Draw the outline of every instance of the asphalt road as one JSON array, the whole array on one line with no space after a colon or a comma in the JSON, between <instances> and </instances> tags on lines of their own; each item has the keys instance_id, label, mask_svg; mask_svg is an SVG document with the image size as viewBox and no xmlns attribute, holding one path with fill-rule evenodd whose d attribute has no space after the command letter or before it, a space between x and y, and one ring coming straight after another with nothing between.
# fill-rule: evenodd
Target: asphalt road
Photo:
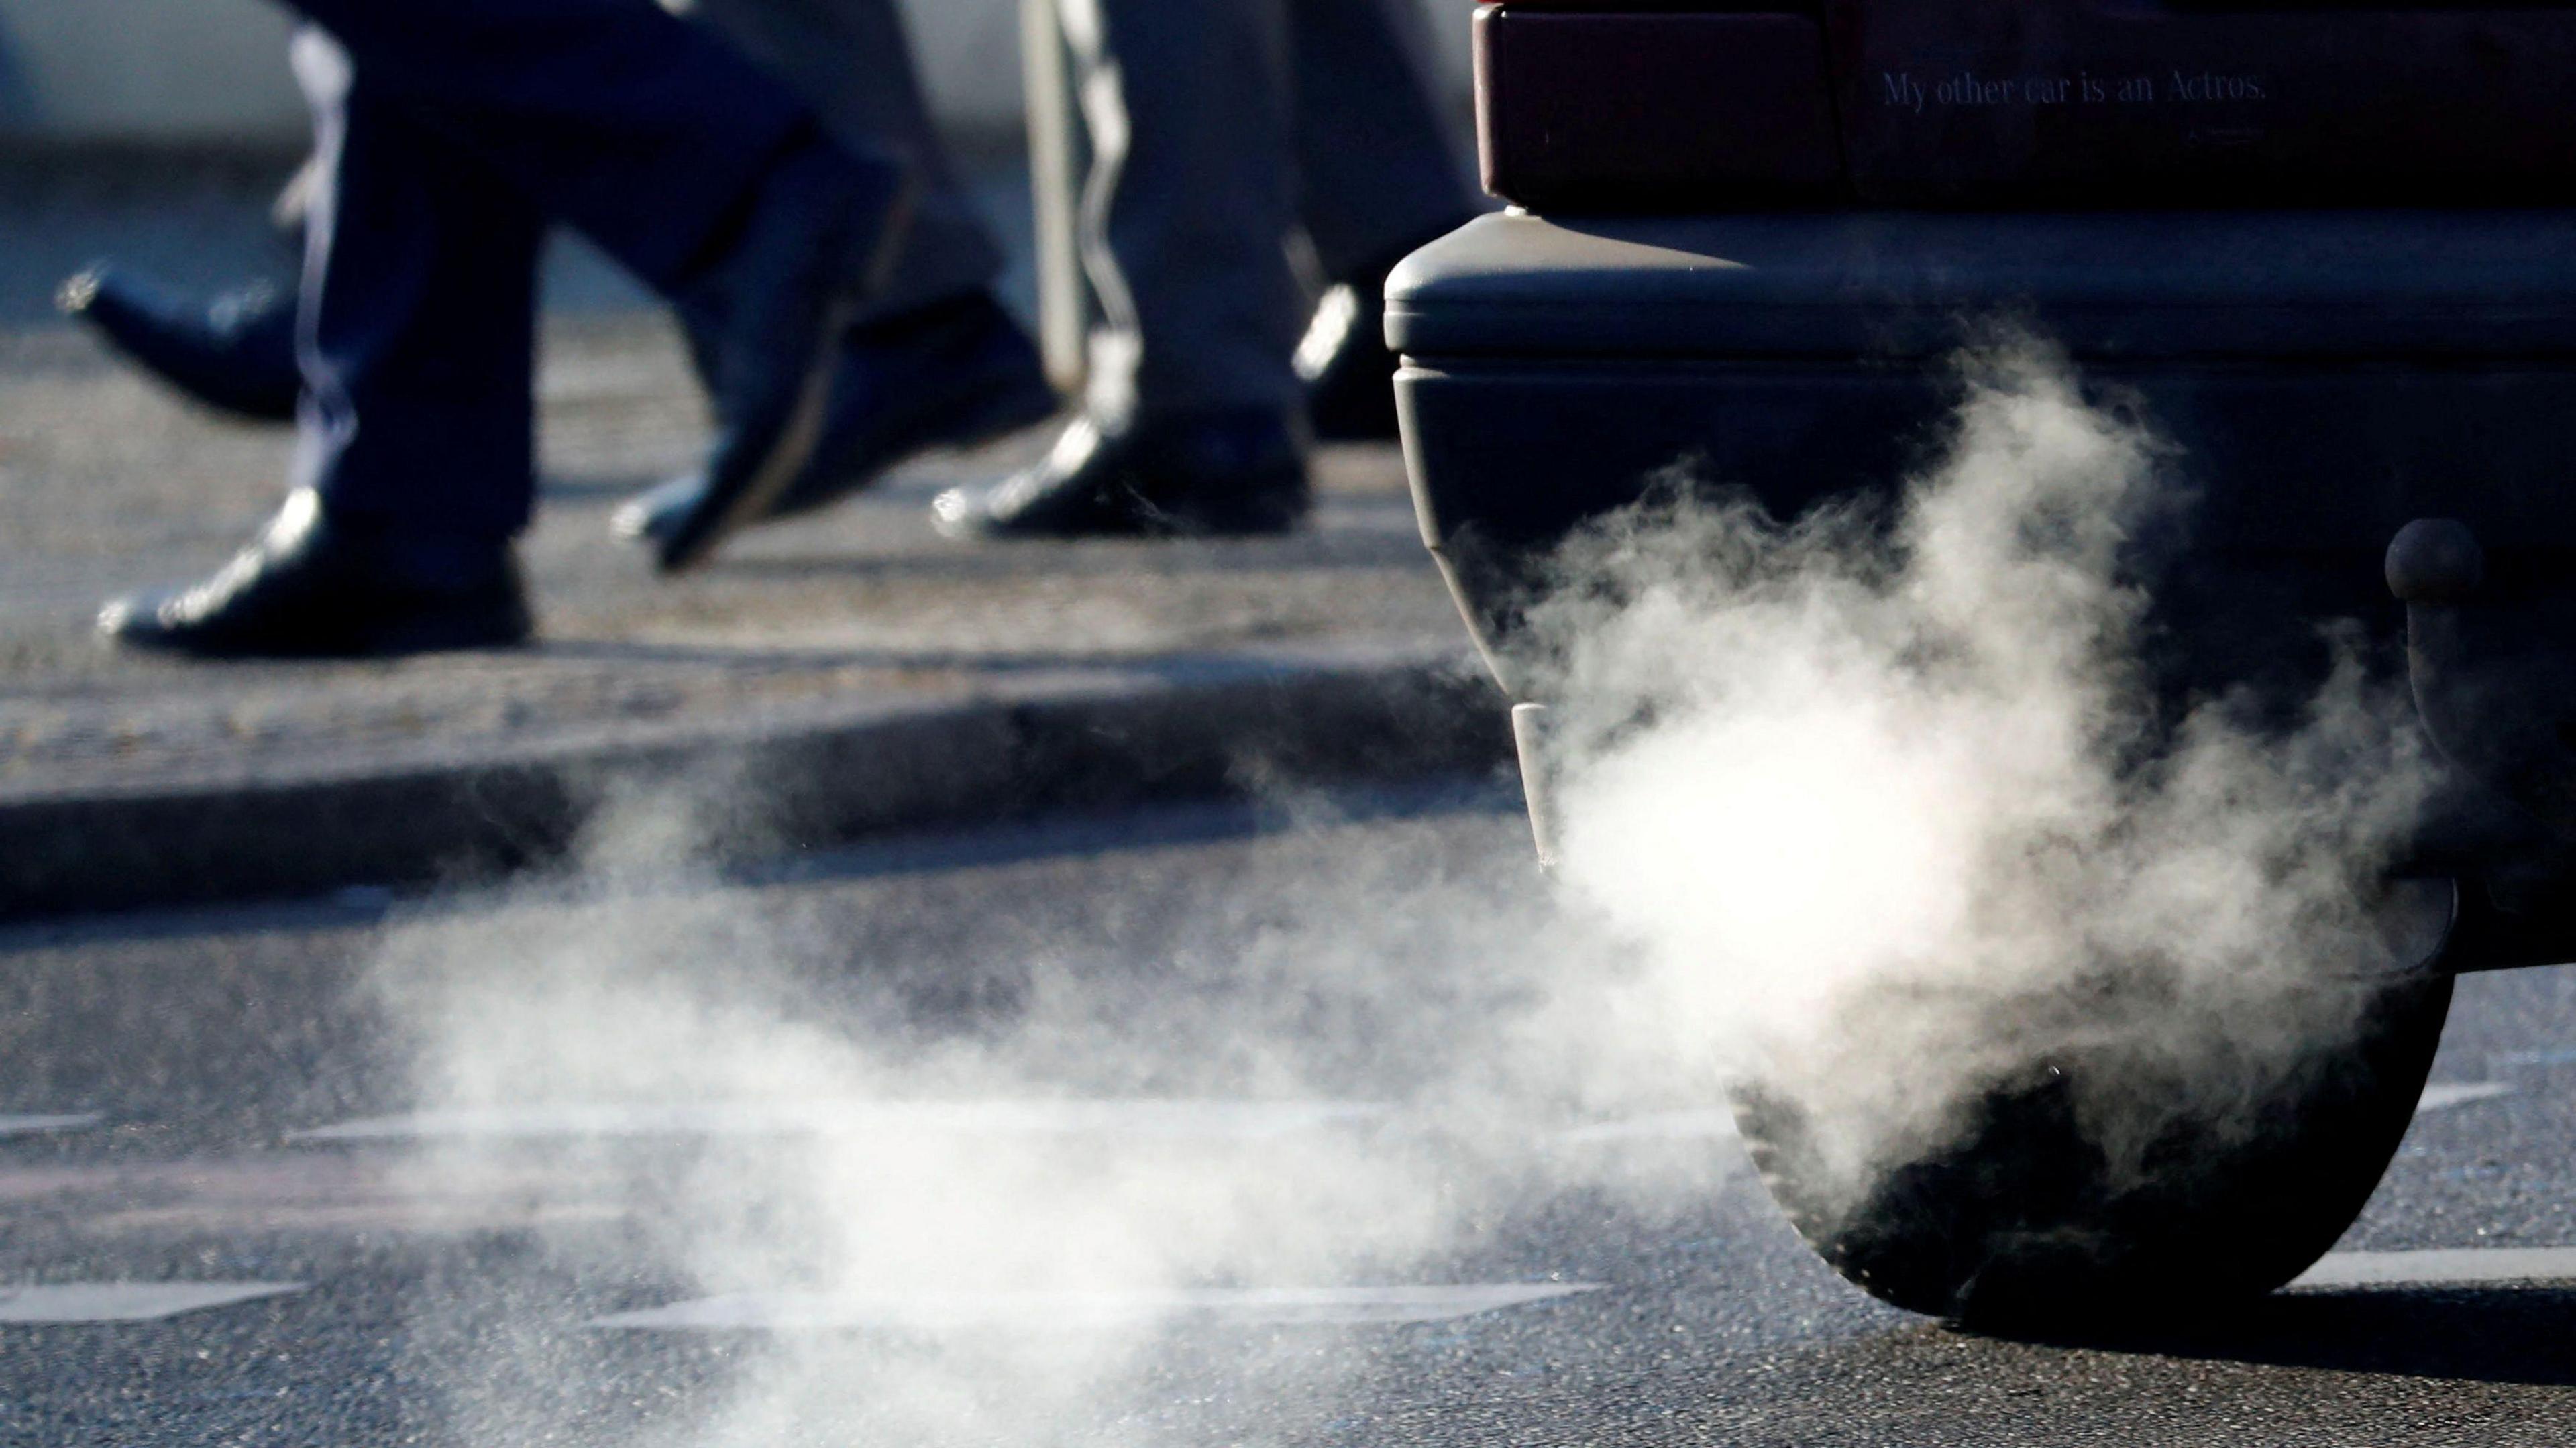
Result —
<instances>
[{"instance_id":1,"label":"asphalt road","mask_svg":"<svg viewBox=\"0 0 2576 1448\"><path fill-rule=\"evenodd\" d=\"M1544 906L1508 803L1470 793L1182 811L896 843L722 881L685 872L686 822L640 806L598 847L586 876L506 892L77 922L0 934L0 1440L13 1444L1475 1444L2565 1444L2576 1432L2576 1287L2528 1282L2505 1250L2576 1246L2576 979L2554 970L2466 981L2425 1112L2347 1250L2478 1249L2451 1285L2300 1289L2195 1328L2088 1345L1992 1341L1903 1315L1844 1287L1780 1223L1699 1085L1614 1069L1615 1035L1582 1035L1580 969L1598 945Z\"/></svg>"}]
</instances>

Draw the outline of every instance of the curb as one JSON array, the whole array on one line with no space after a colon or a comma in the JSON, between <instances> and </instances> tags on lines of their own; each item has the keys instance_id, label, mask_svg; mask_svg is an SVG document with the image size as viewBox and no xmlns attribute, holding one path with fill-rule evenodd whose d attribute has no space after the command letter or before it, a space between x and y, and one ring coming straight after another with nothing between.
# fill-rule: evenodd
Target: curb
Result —
<instances>
[{"instance_id":1,"label":"curb","mask_svg":"<svg viewBox=\"0 0 2576 1448\"><path fill-rule=\"evenodd\" d=\"M717 858L777 856L893 832L1317 785L1387 782L1502 769L1513 756L1507 713L1492 685L1458 658L1238 660L945 705L866 709L762 728L647 741L614 739L454 764L0 803L0 919L314 895L350 887L458 883L559 862L575 848L587 820L619 800L664 791L694 802Z\"/></svg>"}]
</instances>

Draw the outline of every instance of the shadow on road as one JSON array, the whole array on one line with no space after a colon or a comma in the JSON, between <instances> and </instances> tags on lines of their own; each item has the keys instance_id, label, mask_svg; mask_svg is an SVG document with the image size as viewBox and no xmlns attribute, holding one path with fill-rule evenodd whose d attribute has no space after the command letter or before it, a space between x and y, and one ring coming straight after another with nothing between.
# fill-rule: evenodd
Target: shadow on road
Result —
<instances>
[{"instance_id":1,"label":"shadow on road","mask_svg":"<svg viewBox=\"0 0 2576 1448\"><path fill-rule=\"evenodd\" d=\"M2444 1287L2306 1292L2272 1297L2233 1314L2230 1322L2099 1336L2049 1338L2044 1345L2186 1359L2532 1386L2576 1386L2576 1288Z\"/></svg>"}]
</instances>

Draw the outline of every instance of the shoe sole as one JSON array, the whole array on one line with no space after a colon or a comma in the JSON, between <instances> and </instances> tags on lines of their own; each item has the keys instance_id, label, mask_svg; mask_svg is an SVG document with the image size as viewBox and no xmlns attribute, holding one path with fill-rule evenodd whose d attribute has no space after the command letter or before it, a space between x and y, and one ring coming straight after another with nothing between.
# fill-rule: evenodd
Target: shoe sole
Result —
<instances>
[{"instance_id":1,"label":"shoe sole","mask_svg":"<svg viewBox=\"0 0 2576 1448\"><path fill-rule=\"evenodd\" d=\"M789 518L824 509L865 489L901 463L937 450L970 450L1049 420L1057 414L1062 404L1050 389L1038 396L1000 398L973 412L960 424L922 431L913 436L896 438L882 461L853 476L856 480L819 489L811 497L783 499L772 517Z\"/></svg>"},{"instance_id":2,"label":"shoe sole","mask_svg":"<svg viewBox=\"0 0 2576 1448\"><path fill-rule=\"evenodd\" d=\"M1127 518L1113 525L1075 529L1029 527L1024 529L990 523L973 514L956 520L934 516L934 531L953 542L1072 542L1088 540L1176 540L1280 537L1299 531L1308 517L1302 510L1291 517L1267 516L1252 518L1214 518L1157 513Z\"/></svg>"},{"instance_id":3,"label":"shoe sole","mask_svg":"<svg viewBox=\"0 0 2576 1448\"><path fill-rule=\"evenodd\" d=\"M807 498L784 494L767 514L742 526L750 527L818 512L867 489L893 469L934 450L971 450L1048 420L1060 410L1060 400L1049 390L1040 395L1004 397L965 415L964 421L920 430L917 435L899 435L883 451L883 458L853 471L849 481L819 489ZM678 521L686 516L686 507L655 508L650 499L673 484L665 483L620 506L609 521L612 535L658 547L677 531ZM1002 379L1017 392L1018 378ZM941 402L974 392L970 387ZM935 413L942 409L935 405L921 410Z\"/></svg>"},{"instance_id":4,"label":"shoe sole","mask_svg":"<svg viewBox=\"0 0 2576 1448\"><path fill-rule=\"evenodd\" d=\"M1118 514L1080 526L1013 523L979 511L950 514L943 506L945 497L963 492L955 489L933 505L933 528L938 534L955 542L1034 542L1096 539L1163 540L1279 537L1297 531L1312 514L1312 494L1303 487L1285 497L1223 498L1213 501L1186 501L1176 507L1159 506L1126 489Z\"/></svg>"},{"instance_id":5,"label":"shoe sole","mask_svg":"<svg viewBox=\"0 0 2576 1448\"><path fill-rule=\"evenodd\" d=\"M779 434L751 474L704 529L677 546L666 542L656 560L663 574L677 574L703 563L732 535L768 516L791 483L805 470L820 443L828 415L831 385L843 338L854 324L863 301L882 292L911 230L920 192L920 179L907 170L889 202L882 230L858 290L838 296L827 308L793 406Z\"/></svg>"},{"instance_id":6,"label":"shoe sole","mask_svg":"<svg viewBox=\"0 0 2576 1448\"><path fill-rule=\"evenodd\" d=\"M366 631L344 639L292 647L251 647L103 627L102 637L117 647L163 657L211 662L272 660L286 661L382 659L434 653L503 650L528 646L534 636L531 623L524 614L472 622L402 625Z\"/></svg>"}]
</instances>

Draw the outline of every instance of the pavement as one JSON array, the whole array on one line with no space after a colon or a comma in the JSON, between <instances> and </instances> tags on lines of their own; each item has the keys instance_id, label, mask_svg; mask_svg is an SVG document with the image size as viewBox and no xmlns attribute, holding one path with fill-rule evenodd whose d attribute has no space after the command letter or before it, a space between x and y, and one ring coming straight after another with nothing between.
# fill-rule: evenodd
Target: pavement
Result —
<instances>
[{"instance_id":1,"label":"pavement","mask_svg":"<svg viewBox=\"0 0 2576 1448\"><path fill-rule=\"evenodd\" d=\"M2163 1330L2048 1343L1971 1335L1873 1303L1819 1264L1767 1203L1715 1098L1569 1054L1595 944L1537 888L1516 803L1502 790L1318 795L1292 809L1200 804L880 840L734 876L598 862L577 881L451 892L415 904L343 899L0 926L0 1443L730 1447L789 1444L1486 1445L2564 1445L2575 1402L2576 976L2564 968L2465 979L2420 1115L2378 1193L2321 1269L2292 1291Z\"/></svg>"},{"instance_id":2,"label":"pavement","mask_svg":"<svg viewBox=\"0 0 2576 1448\"><path fill-rule=\"evenodd\" d=\"M1309 531L1273 541L956 547L930 532L925 503L943 485L999 475L1043 445L1043 431L966 455L925 458L843 508L744 537L703 573L664 583L605 524L617 501L692 463L707 429L674 333L594 258L557 256L543 351L541 519L523 544L543 637L534 649L367 664L192 666L121 655L98 644L89 620L113 592L204 576L246 540L279 500L288 435L207 415L121 368L86 336L29 311L40 262L127 251L195 282L258 264L260 188L219 177L187 192L0 188L0 210L27 214L37 258L0 274L0 916L403 885L556 858L605 798L680 781L745 803L727 828L743 850L798 848L880 830L1232 788L1495 767L1506 751L1500 708L1467 660L1462 629L1417 537L1393 447L1328 448L1318 462L1322 504ZM208 235L192 272L171 229Z\"/></svg>"}]
</instances>

